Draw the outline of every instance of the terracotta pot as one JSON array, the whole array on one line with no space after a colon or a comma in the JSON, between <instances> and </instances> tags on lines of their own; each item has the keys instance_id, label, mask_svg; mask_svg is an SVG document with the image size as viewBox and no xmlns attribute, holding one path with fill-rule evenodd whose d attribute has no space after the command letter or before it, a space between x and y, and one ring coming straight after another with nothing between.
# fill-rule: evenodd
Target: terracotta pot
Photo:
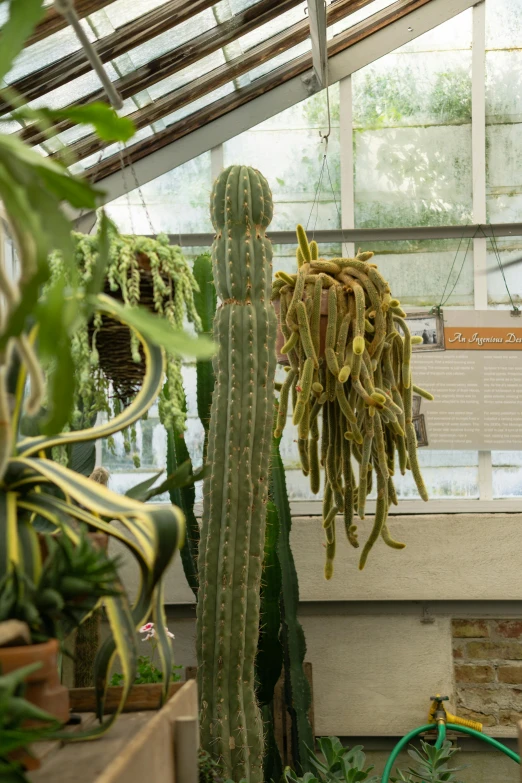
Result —
<instances>
[{"instance_id":1,"label":"terracotta pot","mask_svg":"<svg viewBox=\"0 0 522 783\"><path fill-rule=\"evenodd\" d=\"M26 678L26 689L24 697L30 702L54 716L62 723L66 723L69 718L69 696L68 689L60 683L58 668L59 643L55 638L44 643L26 646L0 648L0 663L1 671L6 674L17 669L41 661L42 666Z\"/></svg>"},{"instance_id":2,"label":"terracotta pot","mask_svg":"<svg viewBox=\"0 0 522 783\"><path fill-rule=\"evenodd\" d=\"M101 532L90 532L86 535L94 548L107 551L108 547L108 535ZM48 556L48 551L46 537L44 533L37 533L42 561L44 563ZM60 535L60 533L55 533L54 535Z\"/></svg>"},{"instance_id":3,"label":"terracotta pot","mask_svg":"<svg viewBox=\"0 0 522 783\"><path fill-rule=\"evenodd\" d=\"M324 357L328 316L328 289L324 289L322 293L321 308L320 331L320 341L319 358ZM284 345L286 341L279 324L280 306L280 300L276 298L273 302L278 321L276 344L277 361L281 365L287 366L289 363L287 356L280 353L281 349Z\"/></svg>"}]
</instances>

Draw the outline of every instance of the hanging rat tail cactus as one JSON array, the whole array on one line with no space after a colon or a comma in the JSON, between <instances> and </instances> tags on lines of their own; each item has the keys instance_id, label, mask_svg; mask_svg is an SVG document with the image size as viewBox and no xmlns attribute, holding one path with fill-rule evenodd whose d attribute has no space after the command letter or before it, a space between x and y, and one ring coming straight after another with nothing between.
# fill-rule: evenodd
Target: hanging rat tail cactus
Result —
<instances>
[{"instance_id":1,"label":"hanging rat tail cactus","mask_svg":"<svg viewBox=\"0 0 522 783\"><path fill-rule=\"evenodd\" d=\"M211 215L216 234L212 250L213 274L220 303L214 322L214 338L219 346L215 362L216 383L213 398L209 433L208 460L213 470L204 487L204 503L199 561L200 589L197 620L198 679L201 708L201 736L203 748L222 763L225 778L261 783L263 779L263 725L255 695L254 662L258 639L260 588L264 543L274 389L276 318L271 300L271 244L264 233L272 218L272 198L267 182L259 172L247 167L231 166L216 179L211 199Z\"/></svg>"}]
</instances>

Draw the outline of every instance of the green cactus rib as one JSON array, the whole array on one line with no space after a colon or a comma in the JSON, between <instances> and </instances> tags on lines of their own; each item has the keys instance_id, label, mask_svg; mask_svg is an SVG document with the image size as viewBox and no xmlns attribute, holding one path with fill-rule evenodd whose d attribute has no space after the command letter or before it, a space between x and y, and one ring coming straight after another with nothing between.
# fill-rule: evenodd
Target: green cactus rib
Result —
<instances>
[{"instance_id":1,"label":"green cactus rib","mask_svg":"<svg viewBox=\"0 0 522 783\"><path fill-rule=\"evenodd\" d=\"M263 723L255 692L255 660L259 628L260 596L271 441L275 364L276 317L271 301L271 245L264 233L272 217L272 201L267 182L260 173L248 167L230 166L215 181L211 199L211 215L216 234L212 249L213 276L220 303L214 321L214 338L219 348L214 361L215 383L209 429L208 460L213 470L205 481L203 511L198 566L200 580L197 620L198 676L202 747L222 764L224 775L234 781L263 782Z\"/></svg>"},{"instance_id":2,"label":"green cactus rib","mask_svg":"<svg viewBox=\"0 0 522 783\"><path fill-rule=\"evenodd\" d=\"M281 638L283 649L284 681L285 702L291 721L291 743L293 755L292 766L299 775L311 770L308 749L314 747L314 738L309 717L311 702L311 694L310 687L303 668L306 652L306 644L303 629L298 619L299 603L299 589L296 569L290 544L292 520L286 486L285 471L279 448L280 438L273 437L272 444L270 482L271 497L277 509L279 522L279 533L278 554L282 579L281 610Z\"/></svg>"},{"instance_id":3,"label":"green cactus rib","mask_svg":"<svg viewBox=\"0 0 522 783\"><path fill-rule=\"evenodd\" d=\"M365 518L367 498L377 481L377 507L372 531L363 547L359 565L363 567L374 544L381 538L390 548L399 549L404 545L393 539L388 528L388 506L398 503L394 482L394 472L411 470L420 496L427 501L427 494L418 463L416 438L412 420L412 391L430 401L431 394L414 384L411 375L411 336L399 300L392 297L389 285L372 261L373 252L361 252L354 258L321 259L314 242L309 244L303 226L297 226L299 268L297 274L277 273L272 296L280 301L280 327L286 341L291 340L290 362L294 380L301 379L295 387L287 379L281 389L281 412L276 425L277 437L282 435L292 387L292 423L298 427L298 445L304 474L309 475L311 491L316 494L320 487L320 471L324 469L323 525L326 537L325 578L332 578L335 549L335 515L343 513L346 536L352 546L359 547L354 515ZM327 299L327 322L324 348L321 344L321 307L324 295ZM357 482L350 462L353 458L360 464Z\"/></svg>"}]
</instances>

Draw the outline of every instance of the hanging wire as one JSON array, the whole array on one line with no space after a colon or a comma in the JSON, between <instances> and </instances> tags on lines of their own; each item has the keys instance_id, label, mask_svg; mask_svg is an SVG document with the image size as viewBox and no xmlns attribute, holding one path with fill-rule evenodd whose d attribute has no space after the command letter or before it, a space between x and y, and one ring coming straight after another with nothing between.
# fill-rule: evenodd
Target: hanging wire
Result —
<instances>
[{"instance_id":1,"label":"hanging wire","mask_svg":"<svg viewBox=\"0 0 522 783\"><path fill-rule=\"evenodd\" d=\"M133 216L131 206L129 188L127 183L126 172L125 170L126 168L123 156L124 145L120 142L118 146L118 151L122 175L125 194L126 199L129 213L130 224L131 228L131 232L134 236L136 232L135 232Z\"/></svg>"},{"instance_id":2,"label":"hanging wire","mask_svg":"<svg viewBox=\"0 0 522 783\"><path fill-rule=\"evenodd\" d=\"M492 226L490 224L491 236L491 242L497 264L502 276L506 290L510 300L513 314L516 315L520 315L520 308L514 303L507 281L503 264L502 263L500 252L497 243ZM487 240L487 236L482 227L479 227L483 235Z\"/></svg>"},{"instance_id":3,"label":"hanging wire","mask_svg":"<svg viewBox=\"0 0 522 783\"><path fill-rule=\"evenodd\" d=\"M130 169L134 179L136 189L137 189L140 199L143 208L148 221L151 233L154 237L155 232L151 216L146 203L137 175L131 155Z\"/></svg>"}]
</instances>

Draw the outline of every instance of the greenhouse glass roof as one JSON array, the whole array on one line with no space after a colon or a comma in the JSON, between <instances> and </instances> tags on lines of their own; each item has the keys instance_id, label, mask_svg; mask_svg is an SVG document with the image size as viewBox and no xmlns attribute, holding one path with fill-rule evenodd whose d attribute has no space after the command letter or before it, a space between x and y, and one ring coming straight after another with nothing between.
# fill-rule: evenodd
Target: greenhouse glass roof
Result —
<instances>
[{"instance_id":1,"label":"greenhouse glass roof","mask_svg":"<svg viewBox=\"0 0 522 783\"><path fill-rule=\"evenodd\" d=\"M314 66L308 2L301 0L223 0L218 3L202 0L76 0L75 9L107 72L125 102L121 113L131 117L138 131L126 149L99 139L86 128L73 125L69 120L56 123L46 138L36 126L5 121L4 127L40 149L45 154L75 161L74 169L86 172L95 183L142 159L300 75L304 74ZM49 2L47 11L6 80L32 107L81 105L96 100L108 100L73 31ZM366 39L434 0L333 0L327 4L327 42L329 58ZM0 102L0 116L9 114L10 107L6 100Z\"/></svg>"}]
</instances>

